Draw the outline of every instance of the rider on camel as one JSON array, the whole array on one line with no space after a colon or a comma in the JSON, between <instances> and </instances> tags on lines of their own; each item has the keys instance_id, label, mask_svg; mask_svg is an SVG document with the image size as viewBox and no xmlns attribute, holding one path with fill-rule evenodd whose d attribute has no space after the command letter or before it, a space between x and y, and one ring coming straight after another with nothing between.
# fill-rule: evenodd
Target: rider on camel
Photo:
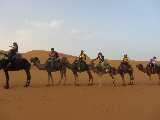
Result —
<instances>
[{"instance_id":1,"label":"rider on camel","mask_svg":"<svg viewBox=\"0 0 160 120\"><path fill-rule=\"evenodd\" d=\"M129 58L127 54L124 54L121 64L125 65L129 67L131 67L131 65L129 63Z\"/></svg>"},{"instance_id":2,"label":"rider on camel","mask_svg":"<svg viewBox=\"0 0 160 120\"><path fill-rule=\"evenodd\" d=\"M15 42L14 41L12 46L8 46L12 48L9 50L8 57L9 62L7 66L8 67L10 67L15 61L17 56L18 50L18 44Z\"/></svg>"},{"instance_id":3,"label":"rider on camel","mask_svg":"<svg viewBox=\"0 0 160 120\"><path fill-rule=\"evenodd\" d=\"M85 54L84 50L81 50L81 52L78 58L75 62L75 65L76 63L79 67L78 69L81 69L79 68L84 67L86 64L87 55ZM82 67L80 67L80 66L81 66Z\"/></svg>"},{"instance_id":4,"label":"rider on camel","mask_svg":"<svg viewBox=\"0 0 160 120\"><path fill-rule=\"evenodd\" d=\"M84 50L81 50L81 52L79 56L79 60L81 60L85 61L87 59L87 55L85 54Z\"/></svg>"},{"instance_id":5,"label":"rider on camel","mask_svg":"<svg viewBox=\"0 0 160 120\"><path fill-rule=\"evenodd\" d=\"M99 60L99 63L103 63L104 61L104 57L102 53L103 52L99 52L97 58L93 60Z\"/></svg>"},{"instance_id":6,"label":"rider on camel","mask_svg":"<svg viewBox=\"0 0 160 120\"><path fill-rule=\"evenodd\" d=\"M122 61L123 64L128 65L129 65L129 59L127 54L124 54Z\"/></svg>"},{"instance_id":7,"label":"rider on camel","mask_svg":"<svg viewBox=\"0 0 160 120\"><path fill-rule=\"evenodd\" d=\"M53 63L51 64L53 67L53 64L59 61L59 56L58 52L55 51L54 48L51 48L51 50L49 54L49 57L48 62Z\"/></svg>"},{"instance_id":8,"label":"rider on camel","mask_svg":"<svg viewBox=\"0 0 160 120\"><path fill-rule=\"evenodd\" d=\"M58 52L55 51L54 48L51 48L51 52L49 53L49 57L52 58L58 58L59 56Z\"/></svg>"},{"instance_id":9,"label":"rider on camel","mask_svg":"<svg viewBox=\"0 0 160 120\"><path fill-rule=\"evenodd\" d=\"M157 64L157 59L158 58L154 57L151 59L150 60L149 64L153 71L154 71L155 68Z\"/></svg>"},{"instance_id":10,"label":"rider on camel","mask_svg":"<svg viewBox=\"0 0 160 120\"><path fill-rule=\"evenodd\" d=\"M98 63L97 66L99 69L103 68L101 69L106 69L106 72L110 67L110 66L107 61L107 60L104 59L104 54L103 56L102 52L99 52L97 58L93 60L98 60L99 61L99 65Z\"/></svg>"}]
</instances>

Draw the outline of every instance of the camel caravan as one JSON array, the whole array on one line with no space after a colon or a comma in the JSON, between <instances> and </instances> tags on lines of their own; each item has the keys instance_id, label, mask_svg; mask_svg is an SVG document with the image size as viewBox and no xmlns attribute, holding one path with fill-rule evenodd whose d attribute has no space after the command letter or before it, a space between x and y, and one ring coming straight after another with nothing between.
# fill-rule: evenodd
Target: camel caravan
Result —
<instances>
[{"instance_id":1,"label":"camel caravan","mask_svg":"<svg viewBox=\"0 0 160 120\"><path fill-rule=\"evenodd\" d=\"M8 53L2 52L0 52L0 54L4 55L5 56L0 59L0 68L4 71L6 78L6 83L4 87L6 89L10 89L9 78L10 80L8 71L15 71L24 70L26 74L27 78L24 87L28 87L30 86L31 78L31 72L30 74L31 66L32 64L37 67L37 69L46 71L48 74L48 82L47 86L53 86L54 84L54 80L52 76L52 72L59 72L61 77L58 84L60 85L63 79L63 85L67 84L66 83L66 74L68 69L71 70L74 76L75 82L74 80L74 85L78 86L79 82L78 73L86 72L88 75L88 85L90 86L94 84L93 81L93 74L97 74L98 76L102 77L107 74L110 75L113 81L113 86L117 86L115 76L119 74L121 77L123 86L127 86L126 85L125 75L127 74L130 76L130 80L129 85L135 85L134 75L134 71L133 67L129 64L129 59L127 55L128 54L125 54L117 69L109 63L108 60L104 58L103 54L100 52L98 53L97 58L93 59L91 59L89 63L86 62L87 56L86 54L82 49L80 55L75 59L73 63L70 63L67 57L60 57L58 52L55 51L53 47L51 50L49 54L49 56L45 63L42 64L39 58L35 56L34 56L28 61L27 59L23 58L21 54L18 53L18 45L15 41L11 47L10 45L11 48ZM156 57L153 57L150 61L146 67L145 67L141 64L136 65L137 68L148 75L151 80L151 74L157 74L159 78L159 83L157 84L160 84L160 66L157 62ZM100 79L99 82L99 86L103 85L102 84Z\"/></svg>"}]
</instances>

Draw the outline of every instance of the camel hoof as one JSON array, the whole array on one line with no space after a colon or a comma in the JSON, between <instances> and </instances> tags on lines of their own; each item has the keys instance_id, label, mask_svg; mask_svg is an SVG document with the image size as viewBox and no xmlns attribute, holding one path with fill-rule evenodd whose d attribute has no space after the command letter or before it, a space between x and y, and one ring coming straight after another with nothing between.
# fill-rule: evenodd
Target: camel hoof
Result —
<instances>
[{"instance_id":1,"label":"camel hoof","mask_svg":"<svg viewBox=\"0 0 160 120\"><path fill-rule=\"evenodd\" d=\"M89 85L93 86L95 84L92 83Z\"/></svg>"},{"instance_id":2,"label":"camel hoof","mask_svg":"<svg viewBox=\"0 0 160 120\"><path fill-rule=\"evenodd\" d=\"M131 82L127 85L136 85L136 83L135 82Z\"/></svg>"},{"instance_id":3,"label":"camel hoof","mask_svg":"<svg viewBox=\"0 0 160 120\"><path fill-rule=\"evenodd\" d=\"M23 86L27 88L28 86L29 88L29 84L27 84Z\"/></svg>"},{"instance_id":4,"label":"camel hoof","mask_svg":"<svg viewBox=\"0 0 160 120\"><path fill-rule=\"evenodd\" d=\"M4 86L4 89L9 89L9 86Z\"/></svg>"},{"instance_id":5,"label":"camel hoof","mask_svg":"<svg viewBox=\"0 0 160 120\"><path fill-rule=\"evenodd\" d=\"M133 85L133 83L129 83L128 85Z\"/></svg>"},{"instance_id":6,"label":"camel hoof","mask_svg":"<svg viewBox=\"0 0 160 120\"><path fill-rule=\"evenodd\" d=\"M75 86L79 86L79 84L75 84Z\"/></svg>"},{"instance_id":7,"label":"camel hoof","mask_svg":"<svg viewBox=\"0 0 160 120\"><path fill-rule=\"evenodd\" d=\"M64 86L66 86L65 82L63 85Z\"/></svg>"},{"instance_id":8,"label":"camel hoof","mask_svg":"<svg viewBox=\"0 0 160 120\"><path fill-rule=\"evenodd\" d=\"M102 84L99 84L98 87L102 87Z\"/></svg>"},{"instance_id":9,"label":"camel hoof","mask_svg":"<svg viewBox=\"0 0 160 120\"><path fill-rule=\"evenodd\" d=\"M47 84L46 87L50 87L50 84Z\"/></svg>"},{"instance_id":10,"label":"camel hoof","mask_svg":"<svg viewBox=\"0 0 160 120\"><path fill-rule=\"evenodd\" d=\"M87 85L89 86L93 86L95 84L92 82Z\"/></svg>"},{"instance_id":11,"label":"camel hoof","mask_svg":"<svg viewBox=\"0 0 160 120\"><path fill-rule=\"evenodd\" d=\"M57 86L60 86L61 84L62 83L58 83Z\"/></svg>"}]
</instances>

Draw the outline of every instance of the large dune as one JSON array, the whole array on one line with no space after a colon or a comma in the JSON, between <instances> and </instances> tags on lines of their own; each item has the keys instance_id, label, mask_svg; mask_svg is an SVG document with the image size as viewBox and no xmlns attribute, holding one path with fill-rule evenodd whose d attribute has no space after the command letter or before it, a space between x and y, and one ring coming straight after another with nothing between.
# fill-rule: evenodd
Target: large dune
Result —
<instances>
[{"instance_id":1,"label":"large dune","mask_svg":"<svg viewBox=\"0 0 160 120\"><path fill-rule=\"evenodd\" d=\"M6 90L2 88L5 83L5 77L3 71L0 72L0 120L160 120L160 86L157 85L158 81L158 76L154 75L151 82L146 75L138 71L135 66L136 64L141 63L145 64L148 62L138 61L131 61L135 71L135 75L136 85L132 86L127 86L125 87L121 86L122 82L119 75L116 76L118 87L114 88L112 86L112 81L110 77L106 75L101 78L94 74L94 78L95 86L87 86L88 81L88 77L86 73L80 73L80 86L76 87L73 85L74 81L73 74L68 69L67 76L66 86L59 86L55 85L54 87L46 87L47 81L47 73L44 71L38 71L33 65L31 70L32 76L32 85L28 88L24 88L23 86L25 82L25 74L23 71L15 72L10 72L11 84L11 90ZM48 55L48 51L31 51L22 55L28 59L35 56L39 57L42 63L47 59ZM110 60L109 62L116 67L119 65L120 61L116 60ZM56 84L60 78L59 72L53 74ZM62 54L60 56L67 56L72 63L76 57L68 55ZM102 80L103 86L98 88L97 82L98 80ZM126 76L127 82L129 82L128 76Z\"/></svg>"}]
</instances>

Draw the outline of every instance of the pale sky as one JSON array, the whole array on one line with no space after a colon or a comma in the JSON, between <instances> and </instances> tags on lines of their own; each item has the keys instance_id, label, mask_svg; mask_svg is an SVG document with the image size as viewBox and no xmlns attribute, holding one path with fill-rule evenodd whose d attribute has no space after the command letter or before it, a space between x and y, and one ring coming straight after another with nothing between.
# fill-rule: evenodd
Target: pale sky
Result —
<instances>
[{"instance_id":1,"label":"pale sky","mask_svg":"<svg viewBox=\"0 0 160 120\"><path fill-rule=\"evenodd\" d=\"M49 50L53 46L56 50L67 54L78 55L81 49L84 49L90 57L95 57L98 52L102 51L107 59L120 59L123 53L128 53L131 59L148 59L153 56L160 57L160 0L0 0L0 49L7 50L9 49L9 45L14 41L17 41L20 46L20 52L24 52L32 50Z\"/></svg>"}]
</instances>

